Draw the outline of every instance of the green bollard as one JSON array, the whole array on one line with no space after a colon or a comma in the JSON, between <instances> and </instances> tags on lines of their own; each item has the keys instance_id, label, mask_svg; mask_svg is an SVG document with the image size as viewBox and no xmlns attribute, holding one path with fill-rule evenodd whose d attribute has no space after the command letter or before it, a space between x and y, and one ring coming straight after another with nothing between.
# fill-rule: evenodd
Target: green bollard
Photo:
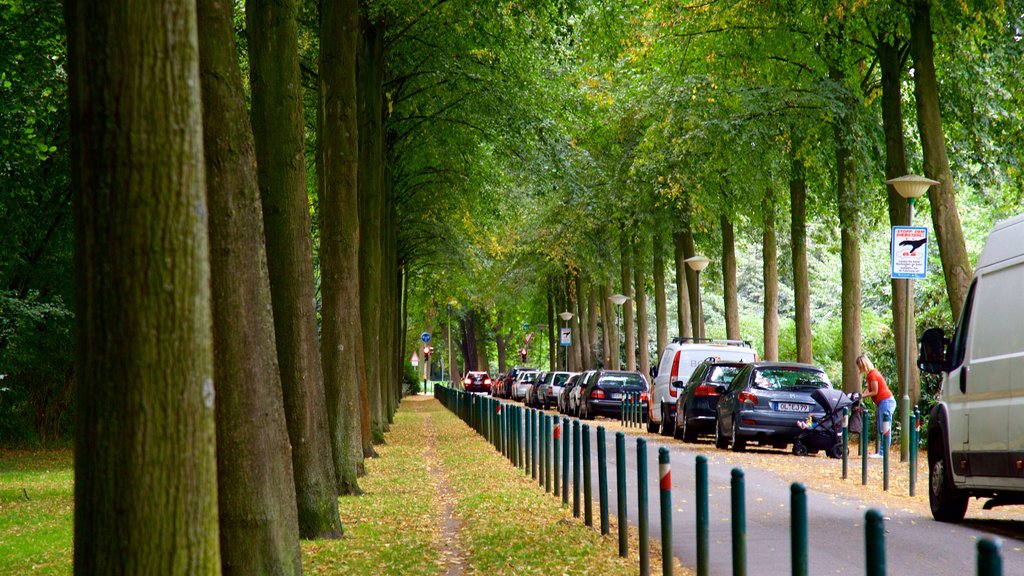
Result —
<instances>
[{"instance_id":1,"label":"green bollard","mask_svg":"<svg viewBox=\"0 0 1024 576\"><path fill-rule=\"evenodd\" d=\"M659 469L661 540L663 576L669 576L673 575L672 548L672 541L671 474L669 449L662 446L659 450Z\"/></svg>"},{"instance_id":2,"label":"green bollard","mask_svg":"<svg viewBox=\"0 0 1024 576\"><path fill-rule=\"evenodd\" d=\"M809 572L808 551L808 535L806 489L802 483L792 483L791 488L791 542L792 576L808 576Z\"/></svg>"},{"instance_id":3,"label":"green bollard","mask_svg":"<svg viewBox=\"0 0 1024 576\"><path fill-rule=\"evenodd\" d=\"M747 571L746 558L745 498L744 475L742 470L734 468L731 473L732 537L732 560L734 576L746 576Z\"/></svg>"},{"instance_id":4,"label":"green bollard","mask_svg":"<svg viewBox=\"0 0 1024 576\"><path fill-rule=\"evenodd\" d=\"M861 435L861 448L862 470L862 485L867 485L868 467L868 455L870 439L870 413L865 410L863 417L863 427Z\"/></svg>"},{"instance_id":5,"label":"green bollard","mask_svg":"<svg viewBox=\"0 0 1024 576\"><path fill-rule=\"evenodd\" d=\"M709 513L707 457L699 454L696 458L696 470L695 474L696 488L696 563L698 576L709 576Z\"/></svg>"},{"instance_id":6,"label":"green bollard","mask_svg":"<svg viewBox=\"0 0 1024 576\"><path fill-rule=\"evenodd\" d=\"M886 413L883 420L883 434L880 435L879 441L881 444L881 450L883 457L883 491L889 491L890 468L889 466L891 447L891 426L890 415Z\"/></svg>"},{"instance_id":7,"label":"green bollard","mask_svg":"<svg viewBox=\"0 0 1024 576\"><path fill-rule=\"evenodd\" d=\"M623 394L620 405L620 425L625 427L626 419L626 415L627 395Z\"/></svg>"},{"instance_id":8,"label":"green bollard","mask_svg":"<svg viewBox=\"0 0 1024 576\"><path fill-rule=\"evenodd\" d=\"M599 501L600 523L601 534L606 535L610 533L608 491L607 465L606 448L606 438L604 426L598 426L597 431L598 471L599 493Z\"/></svg>"},{"instance_id":9,"label":"green bollard","mask_svg":"<svg viewBox=\"0 0 1024 576\"><path fill-rule=\"evenodd\" d=\"M1000 554L1000 545L998 541L988 538L982 538L977 545L977 576L1002 576L1003 572L1002 560Z\"/></svg>"},{"instance_id":10,"label":"green bollard","mask_svg":"<svg viewBox=\"0 0 1024 576\"><path fill-rule=\"evenodd\" d=\"M919 408L915 407L911 417L909 436L909 452L908 456L909 468L908 472L909 494L913 498L916 494L916 473L917 461L919 438L918 439L920 420Z\"/></svg>"},{"instance_id":11,"label":"green bollard","mask_svg":"<svg viewBox=\"0 0 1024 576\"><path fill-rule=\"evenodd\" d=\"M580 422L574 419L572 432L573 438L573 515L576 519L580 517L580 489L581 461L580 446Z\"/></svg>"},{"instance_id":12,"label":"green bollard","mask_svg":"<svg viewBox=\"0 0 1024 576\"><path fill-rule=\"evenodd\" d=\"M582 424L582 431L583 462L584 514L585 525L589 527L593 527L592 499L591 460L590 431L589 424Z\"/></svg>"},{"instance_id":13,"label":"green bollard","mask_svg":"<svg viewBox=\"0 0 1024 576\"><path fill-rule=\"evenodd\" d=\"M547 413L542 413L542 427L544 431L543 438L544 438L543 459L544 463L543 474L543 482L546 494L551 492L551 417Z\"/></svg>"},{"instance_id":14,"label":"green bollard","mask_svg":"<svg viewBox=\"0 0 1024 576\"><path fill-rule=\"evenodd\" d=\"M616 467L617 489L618 534L619 548L619 556L625 558L628 554L628 531L627 508L626 483L625 442L625 437L623 432L616 432Z\"/></svg>"},{"instance_id":15,"label":"green bollard","mask_svg":"<svg viewBox=\"0 0 1024 576\"><path fill-rule=\"evenodd\" d=\"M848 458L849 452L848 448L849 444L849 408L844 408L843 411L842 436L842 479L845 480L848 478Z\"/></svg>"},{"instance_id":16,"label":"green bollard","mask_svg":"<svg viewBox=\"0 0 1024 576\"><path fill-rule=\"evenodd\" d=\"M640 576L650 576L648 520L648 494L647 471L647 454L646 439L637 437L637 458L638 492L639 538Z\"/></svg>"},{"instance_id":17,"label":"green bollard","mask_svg":"<svg viewBox=\"0 0 1024 576\"><path fill-rule=\"evenodd\" d=\"M536 414L533 408L527 408L528 425L530 434L528 440L529 462L529 471L531 475L531 479L535 480L537 476L536 425Z\"/></svg>"},{"instance_id":18,"label":"green bollard","mask_svg":"<svg viewBox=\"0 0 1024 576\"><path fill-rule=\"evenodd\" d=\"M562 439L562 501L563 507L568 507L569 499L570 470L569 466L570 458L570 422L567 416L562 419L561 433Z\"/></svg>"},{"instance_id":19,"label":"green bollard","mask_svg":"<svg viewBox=\"0 0 1024 576\"><path fill-rule=\"evenodd\" d=\"M866 562L866 576L886 576L886 565L884 535L884 521L880 511L872 509L865 514Z\"/></svg>"},{"instance_id":20,"label":"green bollard","mask_svg":"<svg viewBox=\"0 0 1024 576\"><path fill-rule=\"evenodd\" d=\"M560 468L561 458L560 453L561 431L560 423L557 416L553 416L553 446L554 450L553 465L553 493L557 498L560 493Z\"/></svg>"}]
</instances>

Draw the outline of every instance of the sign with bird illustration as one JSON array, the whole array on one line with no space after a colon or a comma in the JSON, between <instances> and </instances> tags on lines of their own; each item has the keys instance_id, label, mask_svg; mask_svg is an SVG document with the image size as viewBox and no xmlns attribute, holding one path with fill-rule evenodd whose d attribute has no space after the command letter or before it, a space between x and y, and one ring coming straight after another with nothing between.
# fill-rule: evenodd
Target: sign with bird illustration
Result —
<instances>
[{"instance_id":1,"label":"sign with bird illustration","mask_svg":"<svg viewBox=\"0 0 1024 576\"><path fill-rule=\"evenodd\" d=\"M927 265L928 231L927 227L896 226L892 228L891 247L891 277L895 279L926 279Z\"/></svg>"}]
</instances>

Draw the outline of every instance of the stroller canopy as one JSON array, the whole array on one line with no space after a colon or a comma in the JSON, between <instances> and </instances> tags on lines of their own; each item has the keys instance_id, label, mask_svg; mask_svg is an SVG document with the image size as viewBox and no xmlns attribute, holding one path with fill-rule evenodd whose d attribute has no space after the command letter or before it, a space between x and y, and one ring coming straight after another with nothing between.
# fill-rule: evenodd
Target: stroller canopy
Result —
<instances>
[{"instance_id":1,"label":"stroller canopy","mask_svg":"<svg viewBox=\"0 0 1024 576\"><path fill-rule=\"evenodd\" d=\"M817 388L810 393L812 399L816 402L829 414L850 406L853 404L853 399L847 394L839 390L828 388Z\"/></svg>"}]
</instances>

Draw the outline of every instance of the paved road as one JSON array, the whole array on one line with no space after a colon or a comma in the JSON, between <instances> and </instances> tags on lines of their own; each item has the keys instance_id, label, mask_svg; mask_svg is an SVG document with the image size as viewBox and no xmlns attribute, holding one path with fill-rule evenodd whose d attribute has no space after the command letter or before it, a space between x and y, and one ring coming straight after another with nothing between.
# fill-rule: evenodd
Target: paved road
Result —
<instances>
[{"instance_id":1,"label":"paved road","mask_svg":"<svg viewBox=\"0 0 1024 576\"><path fill-rule=\"evenodd\" d=\"M899 576L920 574L959 576L975 573L977 539L988 536L1001 537L1004 574L1024 574L1024 521L970 521L960 525L941 524L920 513L888 508L878 501L819 492L807 486L809 558L810 574L864 575L865 571L864 512L876 507L885 517L886 573ZM711 445L687 445L667 439L660 441L647 437L647 466L650 538L660 539L660 497L658 487L658 448L668 446L673 467L672 481L673 513L673 552L683 565L695 567L696 552L694 463L696 455L703 453L708 457L709 492L710 574L732 574L731 543L731 465L721 461ZM790 483L769 471L747 466L744 470L746 492L747 574L776 576L790 572ZM627 512L630 524L638 526L637 501L636 436L626 434ZM607 438L610 517L617 517L614 432L609 432ZM590 422L592 438L592 472L594 525L599 526L596 428L601 422ZM919 489L926 490L926 479L922 479Z\"/></svg>"}]
</instances>

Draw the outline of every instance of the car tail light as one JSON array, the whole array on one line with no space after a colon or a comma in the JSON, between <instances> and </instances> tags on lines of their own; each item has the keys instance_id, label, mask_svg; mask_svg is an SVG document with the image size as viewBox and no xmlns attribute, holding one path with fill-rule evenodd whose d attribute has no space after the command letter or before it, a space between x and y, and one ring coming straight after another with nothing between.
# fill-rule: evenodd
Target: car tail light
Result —
<instances>
[{"instance_id":1,"label":"car tail light","mask_svg":"<svg viewBox=\"0 0 1024 576\"><path fill-rule=\"evenodd\" d=\"M468 377L464 379L464 384L468 385L469 384L471 383L471 379Z\"/></svg>"},{"instance_id":2,"label":"car tail light","mask_svg":"<svg viewBox=\"0 0 1024 576\"><path fill-rule=\"evenodd\" d=\"M485 384L490 385L492 381L490 380L492 379L487 378L484 382Z\"/></svg>"},{"instance_id":3,"label":"car tail light","mask_svg":"<svg viewBox=\"0 0 1024 576\"><path fill-rule=\"evenodd\" d=\"M650 403L649 402L649 394L645 392L640 394L640 399L641 403L646 402Z\"/></svg>"},{"instance_id":4,"label":"car tail light","mask_svg":"<svg viewBox=\"0 0 1024 576\"><path fill-rule=\"evenodd\" d=\"M747 404L756 405L758 404L758 400L756 395L752 393L748 392L742 392L737 395L737 400L743 403Z\"/></svg>"},{"instance_id":5,"label":"car tail light","mask_svg":"<svg viewBox=\"0 0 1024 576\"><path fill-rule=\"evenodd\" d=\"M719 396L720 394L715 386L707 385L699 385L694 391L694 396ZM756 404L756 397L755 402Z\"/></svg>"},{"instance_id":6,"label":"car tail light","mask_svg":"<svg viewBox=\"0 0 1024 576\"><path fill-rule=\"evenodd\" d=\"M603 390L594 388L590 394L590 398L595 399L602 399L606 398L606 394Z\"/></svg>"},{"instance_id":7,"label":"car tail light","mask_svg":"<svg viewBox=\"0 0 1024 576\"><path fill-rule=\"evenodd\" d=\"M678 391L676 387L670 385L669 390L670 396L674 398L678 396Z\"/></svg>"}]
</instances>

